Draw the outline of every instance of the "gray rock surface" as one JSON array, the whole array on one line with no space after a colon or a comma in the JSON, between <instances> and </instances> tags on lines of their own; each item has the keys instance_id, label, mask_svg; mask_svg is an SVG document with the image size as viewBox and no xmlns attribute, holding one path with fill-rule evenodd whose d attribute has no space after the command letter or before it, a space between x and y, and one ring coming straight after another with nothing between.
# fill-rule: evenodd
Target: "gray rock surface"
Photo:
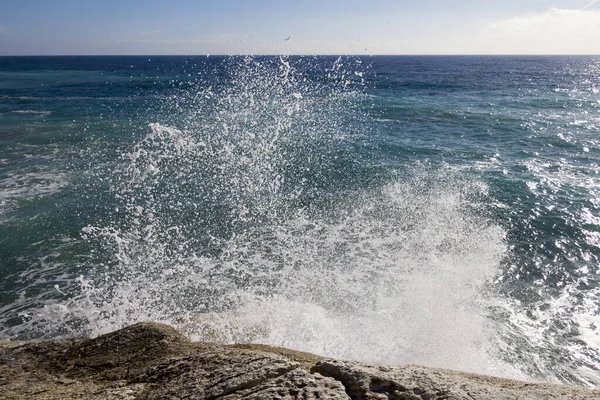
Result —
<instances>
[{"instance_id":1,"label":"gray rock surface","mask_svg":"<svg viewBox=\"0 0 600 400\"><path fill-rule=\"evenodd\" d=\"M339 381L344 385L349 396L353 399L391 399L414 400L442 399L453 400L494 399L498 400L519 399L591 399L600 398L600 392L574 387L558 385L530 383L493 377L411 365L398 367L371 366L353 362L333 360L325 360L316 364L311 370L324 376L331 377Z\"/></svg>"},{"instance_id":2,"label":"gray rock surface","mask_svg":"<svg viewBox=\"0 0 600 400\"><path fill-rule=\"evenodd\" d=\"M39 342L0 342L0 399L92 399L96 400L115 399L272 399L409 399L413 400L456 399L600 399L600 392L576 387L529 383L444 370L413 366L392 367L372 366L349 361L326 360L319 356L287 349L251 344L226 346L206 343L191 343L182 335L169 326L143 322L94 339L79 339Z\"/></svg>"}]
</instances>

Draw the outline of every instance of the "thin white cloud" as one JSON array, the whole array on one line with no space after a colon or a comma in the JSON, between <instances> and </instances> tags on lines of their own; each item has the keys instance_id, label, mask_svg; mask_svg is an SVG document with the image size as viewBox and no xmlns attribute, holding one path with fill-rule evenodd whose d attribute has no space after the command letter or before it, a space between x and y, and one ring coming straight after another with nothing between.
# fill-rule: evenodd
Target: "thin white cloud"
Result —
<instances>
[{"instance_id":1,"label":"thin white cloud","mask_svg":"<svg viewBox=\"0 0 600 400\"><path fill-rule=\"evenodd\" d=\"M544 13L535 13L490 23L485 32L485 37L497 46L501 48L499 52L560 54L600 54L600 11L594 10L583 10L554 8Z\"/></svg>"},{"instance_id":2,"label":"thin white cloud","mask_svg":"<svg viewBox=\"0 0 600 400\"><path fill-rule=\"evenodd\" d=\"M600 0L591 0L588 4L583 7L583 9L586 9L591 7L597 3L599 3L600 1Z\"/></svg>"}]
</instances>

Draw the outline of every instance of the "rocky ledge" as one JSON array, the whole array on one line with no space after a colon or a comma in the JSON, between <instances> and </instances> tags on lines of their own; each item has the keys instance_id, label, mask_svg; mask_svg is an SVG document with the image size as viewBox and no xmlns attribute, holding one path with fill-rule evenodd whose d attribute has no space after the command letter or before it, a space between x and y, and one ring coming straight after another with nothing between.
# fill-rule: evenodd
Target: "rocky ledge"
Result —
<instances>
[{"instance_id":1,"label":"rocky ledge","mask_svg":"<svg viewBox=\"0 0 600 400\"><path fill-rule=\"evenodd\" d=\"M0 399L8 399L231 399L427 399L600 399L600 392L576 387L529 383L445 370L413 366L390 367L374 366L353 362L325 359L316 355L262 345L220 345L205 343L192 343L184 336L169 326L152 323L142 323L93 339L79 339L37 342L0 342Z\"/></svg>"}]
</instances>

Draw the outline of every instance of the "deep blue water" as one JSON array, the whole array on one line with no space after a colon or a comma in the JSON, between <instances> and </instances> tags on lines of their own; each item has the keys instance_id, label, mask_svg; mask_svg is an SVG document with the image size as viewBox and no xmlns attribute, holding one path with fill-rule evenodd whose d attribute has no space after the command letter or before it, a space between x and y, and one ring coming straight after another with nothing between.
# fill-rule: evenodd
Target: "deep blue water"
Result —
<instances>
[{"instance_id":1,"label":"deep blue water","mask_svg":"<svg viewBox=\"0 0 600 400\"><path fill-rule=\"evenodd\" d=\"M600 340L600 57L425 56L325 57L0 57L0 336L4 339L48 338L66 335L98 334L147 319L171 323L196 340L270 343L337 357L392 364L417 363L538 380L600 385Z\"/></svg>"}]
</instances>

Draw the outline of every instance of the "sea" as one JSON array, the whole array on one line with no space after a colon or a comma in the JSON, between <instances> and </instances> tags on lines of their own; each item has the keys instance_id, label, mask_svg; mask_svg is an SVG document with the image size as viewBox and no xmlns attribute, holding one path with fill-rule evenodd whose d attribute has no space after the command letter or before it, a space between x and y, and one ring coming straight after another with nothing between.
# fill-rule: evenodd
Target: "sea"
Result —
<instances>
[{"instance_id":1,"label":"sea","mask_svg":"<svg viewBox=\"0 0 600 400\"><path fill-rule=\"evenodd\" d=\"M96 336L143 320L171 324L193 340L226 343L264 343L340 358L385 365L419 364L536 381L600 387L600 56L221 56L124 56L0 57L0 340L20 340Z\"/></svg>"}]
</instances>

